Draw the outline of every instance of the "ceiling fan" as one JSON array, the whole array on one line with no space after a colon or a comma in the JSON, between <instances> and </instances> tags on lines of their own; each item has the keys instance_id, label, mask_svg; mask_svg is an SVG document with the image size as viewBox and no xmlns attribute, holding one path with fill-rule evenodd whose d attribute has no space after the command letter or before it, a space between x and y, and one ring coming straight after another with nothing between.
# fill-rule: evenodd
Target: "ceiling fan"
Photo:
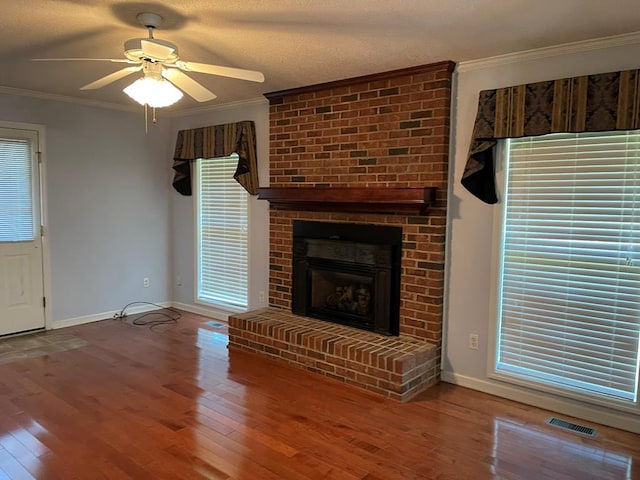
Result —
<instances>
[{"instance_id":1,"label":"ceiling fan","mask_svg":"<svg viewBox=\"0 0 640 480\"><path fill-rule=\"evenodd\" d=\"M136 38L128 40L124 43L124 59L94 58L48 58L32 59L36 61L103 61L132 64L81 87L81 90L92 90L101 88L136 72L143 71L143 77L139 81L146 81L146 85L139 84L137 88L142 89L143 96L137 98L130 90L137 82L124 89L126 93L140 103L157 108L170 105L182 97L182 92L172 87L174 85L199 102L206 102L216 98L215 94L182 72L192 72L208 74L256 82L264 82L264 76L262 72L179 60L178 47L170 42L154 38L153 32L162 22L162 17L154 13L141 13L136 16L139 23L148 29L148 38ZM150 86L165 84L165 80L173 84L168 87L178 92L173 95L155 96L156 101L149 98Z\"/></svg>"}]
</instances>

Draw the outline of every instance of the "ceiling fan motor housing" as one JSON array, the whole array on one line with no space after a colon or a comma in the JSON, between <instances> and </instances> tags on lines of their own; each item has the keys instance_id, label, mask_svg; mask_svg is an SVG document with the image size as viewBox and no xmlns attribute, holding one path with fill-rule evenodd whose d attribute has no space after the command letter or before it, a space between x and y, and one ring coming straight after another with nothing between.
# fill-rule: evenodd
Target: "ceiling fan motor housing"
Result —
<instances>
[{"instance_id":1,"label":"ceiling fan motor housing","mask_svg":"<svg viewBox=\"0 0 640 480\"><path fill-rule=\"evenodd\" d=\"M174 63L178 58L178 47L173 43L163 40L153 38L136 38L125 41L124 45L124 55L130 60L137 62L146 59L153 61L168 63ZM164 52L164 55L154 54L148 52L143 52L142 42L144 41L152 43L159 46L168 47L157 50Z\"/></svg>"}]
</instances>

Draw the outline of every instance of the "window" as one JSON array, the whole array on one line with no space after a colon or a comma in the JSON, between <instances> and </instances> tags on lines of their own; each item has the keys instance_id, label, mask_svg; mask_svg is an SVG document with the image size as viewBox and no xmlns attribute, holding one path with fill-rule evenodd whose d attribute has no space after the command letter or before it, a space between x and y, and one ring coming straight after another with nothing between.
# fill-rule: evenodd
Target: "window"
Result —
<instances>
[{"instance_id":1,"label":"window","mask_svg":"<svg viewBox=\"0 0 640 480\"><path fill-rule=\"evenodd\" d=\"M231 156L208 159L200 159L195 162L197 186L196 190L197 228L197 280L196 301L233 309L247 309L248 292L248 237L247 233L248 211L248 194L233 178L238 160L237 154Z\"/></svg>"},{"instance_id":2,"label":"window","mask_svg":"<svg viewBox=\"0 0 640 480\"><path fill-rule=\"evenodd\" d=\"M505 141L504 193L502 207L497 305L496 311L498 322L493 376L598 403L633 409L637 407L639 358L640 312L640 131L598 133L556 134Z\"/></svg>"},{"instance_id":3,"label":"window","mask_svg":"<svg viewBox=\"0 0 640 480\"><path fill-rule=\"evenodd\" d=\"M28 139L10 138L0 138L0 242L13 242L30 241L34 239L33 181L31 145L32 141Z\"/></svg>"}]
</instances>

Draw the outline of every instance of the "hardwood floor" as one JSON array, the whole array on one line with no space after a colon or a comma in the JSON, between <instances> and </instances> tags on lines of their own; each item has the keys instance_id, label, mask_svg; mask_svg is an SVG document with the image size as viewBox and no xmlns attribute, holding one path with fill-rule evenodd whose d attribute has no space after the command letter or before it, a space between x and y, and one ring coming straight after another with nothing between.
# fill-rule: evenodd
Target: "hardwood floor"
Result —
<instances>
[{"instance_id":1,"label":"hardwood floor","mask_svg":"<svg viewBox=\"0 0 640 480\"><path fill-rule=\"evenodd\" d=\"M64 331L88 342L86 346L0 365L0 479L217 479L262 480L297 479L375 480L418 479L640 479L640 436L597 425L597 438L582 437L543 424L551 413L448 384L437 385L408 404L387 400L328 379L244 353L227 353L225 330L207 325L204 317L185 313L175 326L151 329L111 320L70 328Z\"/></svg>"}]
</instances>

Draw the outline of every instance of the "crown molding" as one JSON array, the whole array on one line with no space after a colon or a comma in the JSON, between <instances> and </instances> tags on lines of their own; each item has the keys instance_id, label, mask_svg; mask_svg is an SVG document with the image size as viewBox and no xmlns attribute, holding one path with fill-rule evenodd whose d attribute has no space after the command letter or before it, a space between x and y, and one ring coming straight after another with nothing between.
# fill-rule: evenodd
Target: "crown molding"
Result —
<instances>
[{"instance_id":1,"label":"crown molding","mask_svg":"<svg viewBox=\"0 0 640 480\"><path fill-rule=\"evenodd\" d=\"M522 62L570 54L621 46L640 44L640 31L630 33L607 37L585 40L536 49L522 51L481 59L460 62L457 66L457 72L463 72Z\"/></svg>"},{"instance_id":2,"label":"crown molding","mask_svg":"<svg viewBox=\"0 0 640 480\"><path fill-rule=\"evenodd\" d=\"M83 99L67 96L10 87L0 86L0 94L4 94L16 96L20 96L47 100L71 103L94 107L132 112L140 111L140 107L117 104L95 100Z\"/></svg>"},{"instance_id":3,"label":"crown molding","mask_svg":"<svg viewBox=\"0 0 640 480\"><path fill-rule=\"evenodd\" d=\"M240 108L241 107L254 106L268 106L269 103L267 99L262 97L251 99L232 102L221 104L209 105L174 111L169 111L170 118L184 117L207 113L208 112L216 112Z\"/></svg>"},{"instance_id":4,"label":"crown molding","mask_svg":"<svg viewBox=\"0 0 640 480\"><path fill-rule=\"evenodd\" d=\"M48 93L10 87L0 86L0 94L33 98L54 101L64 102L99 108L132 112L140 112L143 107L136 105L125 105L95 100L84 99L62 95ZM259 97L253 99L199 107L177 110L172 110L171 107L159 109L167 116L173 118L205 113L209 111L221 111L251 105L263 105L268 106L268 100L263 97Z\"/></svg>"}]
</instances>

